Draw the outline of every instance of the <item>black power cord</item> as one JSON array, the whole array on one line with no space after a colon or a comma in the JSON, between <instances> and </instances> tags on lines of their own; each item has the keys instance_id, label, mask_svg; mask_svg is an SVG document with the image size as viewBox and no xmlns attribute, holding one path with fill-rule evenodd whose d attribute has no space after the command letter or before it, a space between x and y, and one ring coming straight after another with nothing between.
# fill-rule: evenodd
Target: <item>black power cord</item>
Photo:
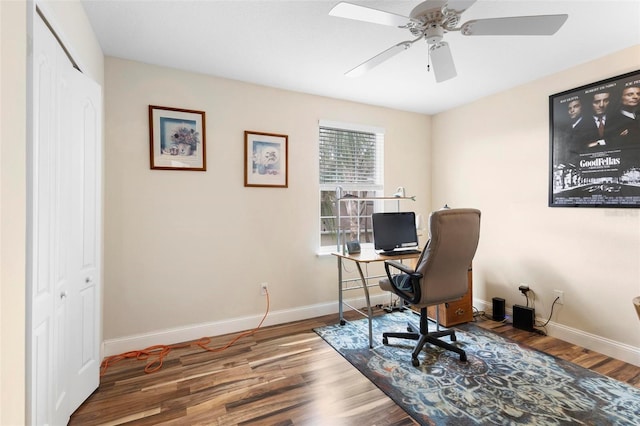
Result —
<instances>
[{"instance_id":1,"label":"black power cord","mask_svg":"<svg viewBox=\"0 0 640 426\"><path fill-rule=\"evenodd\" d=\"M556 297L556 298L552 304L551 311L549 316L547 320L544 324L540 325L536 325L536 327L544 328L550 321L552 317L555 305L556 305L560 298L561 297ZM547 335L546 330L536 330L540 333L544 335Z\"/></svg>"},{"instance_id":2,"label":"black power cord","mask_svg":"<svg viewBox=\"0 0 640 426\"><path fill-rule=\"evenodd\" d=\"M529 301L528 292L531 291L528 285L520 285L519 287L519 291L525 296L526 300L526 306L529 307Z\"/></svg>"}]
</instances>

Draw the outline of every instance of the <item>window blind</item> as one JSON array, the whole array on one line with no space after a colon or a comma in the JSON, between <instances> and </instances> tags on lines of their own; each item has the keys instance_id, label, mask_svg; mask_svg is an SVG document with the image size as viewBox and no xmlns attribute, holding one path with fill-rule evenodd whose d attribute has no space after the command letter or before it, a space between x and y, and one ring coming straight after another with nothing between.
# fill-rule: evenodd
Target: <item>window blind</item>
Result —
<instances>
[{"instance_id":1,"label":"window blind","mask_svg":"<svg viewBox=\"0 0 640 426\"><path fill-rule=\"evenodd\" d=\"M382 163L384 134L380 133L337 128L325 126L319 126L319 156L320 184L329 186L343 185L345 189L350 188L367 187L371 188L381 186L383 181L383 167Z\"/></svg>"}]
</instances>

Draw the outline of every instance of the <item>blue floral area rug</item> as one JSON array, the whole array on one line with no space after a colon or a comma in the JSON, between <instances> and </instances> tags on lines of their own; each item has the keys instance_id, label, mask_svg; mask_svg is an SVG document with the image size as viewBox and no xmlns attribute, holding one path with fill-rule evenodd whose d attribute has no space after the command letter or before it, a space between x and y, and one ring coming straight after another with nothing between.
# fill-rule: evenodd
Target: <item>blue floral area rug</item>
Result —
<instances>
[{"instance_id":1,"label":"blue floral area rug","mask_svg":"<svg viewBox=\"0 0 640 426\"><path fill-rule=\"evenodd\" d=\"M414 341L389 338L389 345L382 345L382 331L406 331L408 319L417 324L419 317L408 311L383 315L373 319L374 349L369 349L366 319L314 329L320 336L416 420L422 425L576 425L640 425L640 390L631 386L530 348L472 324L466 324L456 328L457 344L467 352L468 362L461 363L457 354L427 344L419 357L420 367L412 367L411 354Z\"/></svg>"}]
</instances>

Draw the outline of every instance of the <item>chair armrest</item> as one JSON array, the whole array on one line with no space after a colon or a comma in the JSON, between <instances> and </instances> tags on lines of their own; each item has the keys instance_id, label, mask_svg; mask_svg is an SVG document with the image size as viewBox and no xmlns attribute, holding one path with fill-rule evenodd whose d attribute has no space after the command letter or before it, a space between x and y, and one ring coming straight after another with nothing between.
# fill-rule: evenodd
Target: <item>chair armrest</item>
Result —
<instances>
[{"instance_id":1,"label":"chair armrest","mask_svg":"<svg viewBox=\"0 0 640 426\"><path fill-rule=\"evenodd\" d=\"M404 299L411 303L417 303L421 297L420 279L424 276L420 273L416 272L411 268L400 262L392 260L386 260L384 264L385 270L390 284L393 289L393 292L397 294ZM408 275L409 275L412 288L412 292L410 293L396 286L390 268L394 268Z\"/></svg>"},{"instance_id":2,"label":"chair armrest","mask_svg":"<svg viewBox=\"0 0 640 426\"><path fill-rule=\"evenodd\" d=\"M385 269L388 275L389 273L389 266L393 267L407 274L411 274L415 272L413 269L402 263L398 261L392 260L386 260L385 263Z\"/></svg>"}]
</instances>

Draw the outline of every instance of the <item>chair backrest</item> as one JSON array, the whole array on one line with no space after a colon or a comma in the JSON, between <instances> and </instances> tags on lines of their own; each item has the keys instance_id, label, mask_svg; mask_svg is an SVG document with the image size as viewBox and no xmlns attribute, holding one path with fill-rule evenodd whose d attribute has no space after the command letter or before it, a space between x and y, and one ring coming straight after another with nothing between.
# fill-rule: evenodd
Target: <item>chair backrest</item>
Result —
<instances>
[{"instance_id":1,"label":"chair backrest","mask_svg":"<svg viewBox=\"0 0 640 426\"><path fill-rule=\"evenodd\" d=\"M416 265L416 272L422 273L421 284L421 299L415 305L420 307L438 304L459 299L468 292L468 280L467 273L476 252L479 240L480 220L480 210L461 207L460 209L446 209L435 211L429 216L429 225L430 239Z\"/></svg>"}]
</instances>

